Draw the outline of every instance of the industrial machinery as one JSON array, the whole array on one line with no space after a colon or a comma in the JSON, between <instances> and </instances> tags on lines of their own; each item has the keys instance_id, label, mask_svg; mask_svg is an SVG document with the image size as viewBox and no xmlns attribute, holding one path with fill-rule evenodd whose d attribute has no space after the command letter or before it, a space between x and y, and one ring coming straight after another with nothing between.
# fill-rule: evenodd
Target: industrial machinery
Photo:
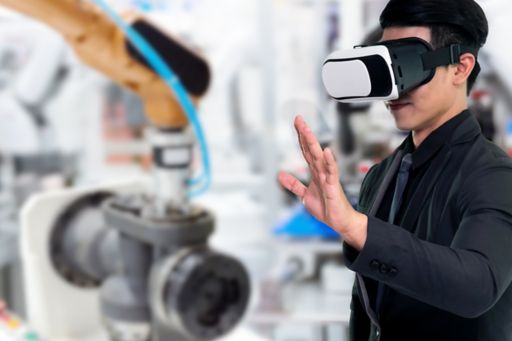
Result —
<instances>
[{"instance_id":1,"label":"industrial machinery","mask_svg":"<svg viewBox=\"0 0 512 341\"><path fill-rule=\"evenodd\" d=\"M110 338L114 340L210 340L225 334L239 322L247 306L249 294L249 277L241 262L208 248L208 239L213 230L214 220L212 213L189 202L186 189L191 170L193 140L186 116L176 97L143 54L125 36L122 30L95 6L88 2L77 0L0 0L0 4L43 21L60 32L82 60L121 85L137 93L144 102L145 112L153 126L151 141L154 170L154 190L149 193L137 185L121 185L78 191L66 191L30 200L22 215L22 257L25 263L28 321L46 338L53 340L97 340L91 331L98 331L99 316L93 312L100 310ZM145 19L132 14L126 17L132 28L149 43L176 74L195 105L208 88L210 77L208 64L201 56L176 39L166 34Z\"/></svg>"}]
</instances>

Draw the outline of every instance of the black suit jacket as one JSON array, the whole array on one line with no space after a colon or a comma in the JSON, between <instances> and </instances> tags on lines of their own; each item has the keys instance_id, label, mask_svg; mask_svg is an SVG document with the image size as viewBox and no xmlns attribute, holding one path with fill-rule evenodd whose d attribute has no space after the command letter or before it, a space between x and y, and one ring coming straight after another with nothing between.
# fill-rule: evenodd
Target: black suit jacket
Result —
<instances>
[{"instance_id":1,"label":"black suit jacket","mask_svg":"<svg viewBox=\"0 0 512 341\"><path fill-rule=\"evenodd\" d=\"M350 331L352 341L382 340L489 341L512 341L512 161L501 149L483 137L476 118L470 114L457 128L439 151L407 205L401 226L392 225L375 217L384 194L400 164L404 143L391 155L370 169L362 184L358 206L359 211L368 215L368 237L364 247L359 253L344 243L345 260L348 267L357 273L352 297ZM372 308L377 280L391 288L385 293L379 320Z\"/></svg>"}]
</instances>

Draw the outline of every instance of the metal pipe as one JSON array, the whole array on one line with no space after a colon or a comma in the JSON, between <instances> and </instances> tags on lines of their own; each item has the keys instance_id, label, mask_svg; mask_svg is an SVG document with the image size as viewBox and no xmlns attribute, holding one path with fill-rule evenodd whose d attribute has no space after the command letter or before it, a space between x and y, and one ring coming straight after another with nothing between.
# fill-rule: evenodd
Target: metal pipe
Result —
<instances>
[{"instance_id":1,"label":"metal pipe","mask_svg":"<svg viewBox=\"0 0 512 341\"><path fill-rule=\"evenodd\" d=\"M187 181L190 176L190 168L192 157L193 138L190 129L185 129L177 129L167 130L155 129L151 131L150 139L153 154L154 174L154 191L157 201L157 205L161 206L158 210L160 216L165 216L169 208L182 207L187 205Z\"/></svg>"}]
</instances>

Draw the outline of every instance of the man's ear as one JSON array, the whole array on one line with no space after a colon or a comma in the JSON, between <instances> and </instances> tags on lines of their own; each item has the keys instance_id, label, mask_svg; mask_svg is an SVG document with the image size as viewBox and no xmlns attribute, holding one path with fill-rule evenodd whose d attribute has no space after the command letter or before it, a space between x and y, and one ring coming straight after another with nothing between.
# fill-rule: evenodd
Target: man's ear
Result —
<instances>
[{"instance_id":1,"label":"man's ear","mask_svg":"<svg viewBox=\"0 0 512 341\"><path fill-rule=\"evenodd\" d=\"M454 65L454 77L453 79L454 85L461 85L465 83L469 77L475 66L476 60L474 56L470 53L466 53L460 56L459 64Z\"/></svg>"}]
</instances>

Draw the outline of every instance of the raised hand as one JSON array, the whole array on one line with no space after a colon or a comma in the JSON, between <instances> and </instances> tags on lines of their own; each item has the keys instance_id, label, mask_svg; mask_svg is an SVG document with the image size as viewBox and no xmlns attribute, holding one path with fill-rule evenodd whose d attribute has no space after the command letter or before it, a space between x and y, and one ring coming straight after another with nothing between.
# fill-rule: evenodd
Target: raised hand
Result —
<instances>
[{"instance_id":1,"label":"raised hand","mask_svg":"<svg viewBox=\"0 0 512 341\"><path fill-rule=\"evenodd\" d=\"M364 238L353 242L362 248L366 237L366 226L364 226L364 237L360 234L364 224L362 214L353 209L347 198L339 181L339 173L333 152L330 148L322 149L317 139L302 117L297 116L294 123L303 155L308 165L311 175L310 185L306 186L289 173L280 172L278 177L280 184L301 199L305 207L314 217L328 225L342 235L345 239L350 238L354 235L358 235L359 239Z\"/></svg>"}]
</instances>

